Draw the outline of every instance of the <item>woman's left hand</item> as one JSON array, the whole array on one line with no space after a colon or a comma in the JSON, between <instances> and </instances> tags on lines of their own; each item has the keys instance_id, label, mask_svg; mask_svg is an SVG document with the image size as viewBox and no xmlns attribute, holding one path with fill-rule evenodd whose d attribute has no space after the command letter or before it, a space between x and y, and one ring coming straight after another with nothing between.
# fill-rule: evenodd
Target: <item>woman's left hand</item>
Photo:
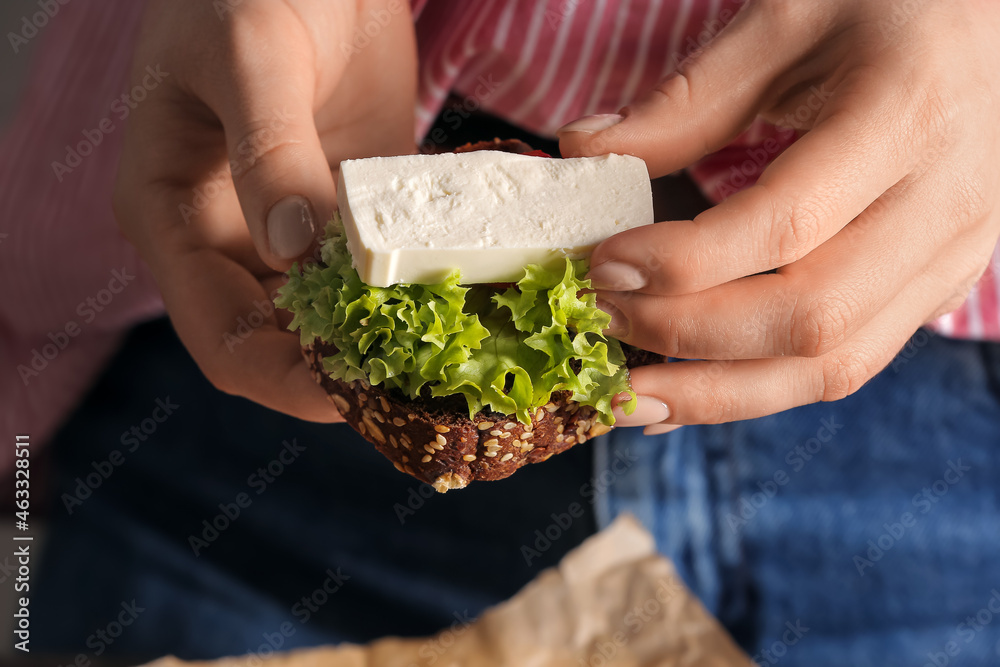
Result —
<instances>
[{"instance_id":1,"label":"woman's left hand","mask_svg":"<svg viewBox=\"0 0 1000 667\"><path fill-rule=\"evenodd\" d=\"M600 244L593 254L591 276L602 303L613 314L612 334L634 345L670 356L697 360L646 367L632 373L639 409L620 424L671 425L724 422L766 415L811 402L836 400L853 393L889 362L919 326L959 306L988 263L1000 235L997 194L1000 183L1000 5L982 0L841 0L818 3L760 0L748 3L725 30L643 98L614 116L582 118L559 131L564 156L628 153L645 159L653 178L675 171L726 145L756 117L805 133L767 168L759 182L691 220L669 221L619 234Z\"/></svg>"}]
</instances>

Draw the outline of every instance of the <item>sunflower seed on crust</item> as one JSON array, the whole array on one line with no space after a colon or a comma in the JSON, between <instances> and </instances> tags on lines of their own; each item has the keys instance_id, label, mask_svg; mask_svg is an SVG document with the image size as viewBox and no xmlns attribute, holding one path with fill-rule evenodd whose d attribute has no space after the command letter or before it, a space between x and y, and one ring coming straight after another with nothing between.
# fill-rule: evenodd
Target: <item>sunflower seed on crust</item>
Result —
<instances>
[{"instance_id":1,"label":"sunflower seed on crust","mask_svg":"<svg viewBox=\"0 0 1000 667\"><path fill-rule=\"evenodd\" d=\"M350 414L351 407L345 398L339 394L335 393L330 395L332 398L332 400L340 412L344 415Z\"/></svg>"},{"instance_id":2,"label":"sunflower seed on crust","mask_svg":"<svg viewBox=\"0 0 1000 667\"><path fill-rule=\"evenodd\" d=\"M588 436L592 438L608 433L612 427L606 425L600 422L596 422L589 428Z\"/></svg>"}]
</instances>

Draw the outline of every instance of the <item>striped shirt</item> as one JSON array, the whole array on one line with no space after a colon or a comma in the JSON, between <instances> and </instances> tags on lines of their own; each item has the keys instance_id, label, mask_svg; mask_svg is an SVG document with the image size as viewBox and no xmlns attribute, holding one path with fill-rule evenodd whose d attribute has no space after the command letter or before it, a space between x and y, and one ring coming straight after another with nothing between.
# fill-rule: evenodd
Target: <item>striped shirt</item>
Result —
<instances>
[{"instance_id":1,"label":"striped shirt","mask_svg":"<svg viewBox=\"0 0 1000 667\"><path fill-rule=\"evenodd\" d=\"M661 80L682 60L706 44L735 14L744 0L445 0L415 2L421 74L416 134L423 136L450 91L459 94L468 108L481 108L540 135L553 135L556 129L580 116L615 112ZM710 200L717 201L752 184L775 157L795 139L795 135L758 121L726 148L698 162L688 169ZM969 294L964 306L930 324L940 334L958 338L1000 341L1000 246L996 248L986 272Z\"/></svg>"},{"instance_id":2,"label":"striped shirt","mask_svg":"<svg viewBox=\"0 0 1000 667\"><path fill-rule=\"evenodd\" d=\"M127 90L129 61L144 3L139 0L104 0L64 4L37 38L32 73L17 110L0 142L0 281L8 287L0 306L0 362L9 371L0 378L0 426L5 435L28 431L42 443L81 398L131 326L164 312L155 285L134 249L119 235L109 203L124 121L115 102ZM583 115L614 112L644 92L720 30L741 5L734 0L413 0L420 64L419 96L414 129L420 143L450 92L460 95L468 109L483 109L538 134L550 137L559 126ZM795 136L758 121L725 149L694 164L689 172L715 202L753 183L770 162ZM1000 341L998 297L1000 252L962 307L933 324L942 335ZM69 156L66 147L80 144L84 130L102 126L109 129L86 155ZM11 465L12 448L0 449L0 470Z\"/></svg>"}]
</instances>

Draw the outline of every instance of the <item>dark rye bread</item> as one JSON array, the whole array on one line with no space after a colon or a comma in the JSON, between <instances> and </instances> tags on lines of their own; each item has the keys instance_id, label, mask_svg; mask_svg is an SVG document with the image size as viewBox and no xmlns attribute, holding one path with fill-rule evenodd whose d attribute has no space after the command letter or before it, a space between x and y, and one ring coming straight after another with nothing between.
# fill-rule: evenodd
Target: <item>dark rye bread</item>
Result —
<instances>
[{"instance_id":1,"label":"dark rye bread","mask_svg":"<svg viewBox=\"0 0 1000 667\"><path fill-rule=\"evenodd\" d=\"M534 150L530 145L520 140L514 139L510 139L502 140L497 137L491 140L487 140L466 144L449 152L459 153L486 150L493 150L520 154L533 152Z\"/></svg>"},{"instance_id":2,"label":"dark rye bread","mask_svg":"<svg viewBox=\"0 0 1000 667\"><path fill-rule=\"evenodd\" d=\"M570 400L570 391L555 392L547 404L535 410L530 425L522 424L511 416L483 410L470 419L467 405L461 396L410 399L402 394L360 381L347 383L330 377L323 370L323 357L335 353L336 348L318 341L303 350L314 378L328 392L328 397L349 424L394 464L397 469L433 486L439 492L466 487L472 480L495 480L507 477L526 464L539 462L612 429L595 419L595 409ZM624 346L629 368L662 362L662 356Z\"/></svg>"},{"instance_id":3,"label":"dark rye bread","mask_svg":"<svg viewBox=\"0 0 1000 667\"><path fill-rule=\"evenodd\" d=\"M510 416L483 410L470 419L465 399L460 396L410 399L402 394L360 381L348 383L330 377L323 370L322 357L335 353L335 348L318 340L302 349L313 375L350 426L368 440L401 471L431 485L440 492L467 486L472 480L498 480L509 476L525 464L540 462L611 429L595 419L595 409L570 400L570 391L555 392L545 406L536 409L529 426ZM532 153L532 147L520 140L495 139L461 146L453 152L496 150L515 153ZM663 362L662 356L624 346L629 368Z\"/></svg>"}]
</instances>

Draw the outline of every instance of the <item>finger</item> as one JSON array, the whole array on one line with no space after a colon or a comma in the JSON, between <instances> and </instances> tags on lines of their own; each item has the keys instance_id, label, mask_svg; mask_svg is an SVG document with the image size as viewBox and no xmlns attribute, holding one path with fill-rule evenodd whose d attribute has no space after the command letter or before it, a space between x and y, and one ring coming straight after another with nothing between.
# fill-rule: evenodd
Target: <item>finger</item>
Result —
<instances>
[{"instance_id":1,"label":"finger","mask_svg":"<svg viewBox=\"0 0 1000 667\"><path fill-rule=\"evenodd\" d=\"M719 423L760 417L814 402L839 400L853 393L887 365L933 310L954 291L955 277L943 279L941 274L929 269L908 285L900 295L844 345L833 352L818 358L790 358L723 361L681 361L631 370L632 387L640 397L635 414L654 414L646 405L662 406L669 415L663 422L669 424ZM967 249L956 244L941 260L944 266L960 266ZM622 414L620 425L639 425L643 423Z\"/></svg>"},{"instance_id":2,"label":"finger","mask_svg":"<svg viewBox=\"0 0 1000 667\"><path fill-rule=\"evenodd\" d=\"M831 238L904 177L931 167L952 140L953 131L944 125L953 112L948 102L916 98L901 93L890 81L904 80L904 63L879 74L862 73L856 80L843 82L835 94L818 88L817 95L828 96L826 115L815 128L792 145L765 170L758 183L688 221L667 222L623 232L603 242L593 251L590 277L596 287L636 289L651 294L687 294L795 262Z\"/></svg>"},{"instance_id":3,"label":"finger","mask_svg":"<svg viewBox=\"0 0 1000 667\"><path fill-rule=\"evenodd\" d=\"M262 4L248 4L243 11L231 15L226 48L232 51L232 70L221 85L212 80L199 91L224 126L233 180L255 247L269 267L285 271L293 261L308 254L318 234L336 206L336 187L314 121L316 65L307 29L293 12Z\"/></svg>"},{"instance_id":4,"label":"finger","mask_svg":"<svg viewBox=\"0 0 1000 667\"><path fill-rule=\"evenodd\" d=\"M655 178L677 170L726 145L754 119L773 80L800 57L803 46L791 39L773 40L776 18L772 12L759 9L758 3L751 3L701 52L688 59L650 92L615 115L587 117L569 124L558 131L561 154L565 157L597 155L611 152L635 155L645 160L651 176ZM802 21L812 20L802 11Z\"/></svg>"},{"instance_id":5,"label":"finger","mask_svg":"<svg viewBox=\"0 0 1000 667\"><path fill-rule=\"evenodd\" d=\"M149 176L149 153L162 156L166 149L157 143L157 136L141 145L153 151L125 151L115 199L116 216L153 273L173 323L183 343L209 380L218 388L303 419L322 422L341 421L338 410L328 402L325 392L314 382L300 351L298 335L288 332L276 318L281 316L271 301L276 274L254 276L257 266L241 264L247 231L233 190L224 188L204 200L189 224L182 213L190 207L191 190L205 191L205 181L196 184L181 180L176 187L165 188Z\"/></svg>"},{"instance_id":6,"label":"finger","mask_svg":"<svg viewBox=\"0 0 1000 667\"><path fill-rule=\"evenodd\" d=\"M677 296L600 292L600 300L613 316L610 334L640 348L679 358L696 359L746 359L782 356L821 356L838 347L882 309L922 270L936 260L942 246L955 234L956 222L947 220L952 208L946 188L954 181L954 173L940 173L928 178L896 186L829 241L804 258L773 273L739 279L693 294Z\"/></svg>"},{"instance_id":7,"label":"finger","mask_svg":"<svg viewBox=\"0 0 1000 667\"><path fill-rule=\"evenodd\" d=\"M141 206L122 207L120 214L131 219L130 227L157 231L156 235L136 234L142 256L153 273L176 331L193 358L210 382L222 391L241 396L278 411L311 421L324 422L343 421L323 389L315 383L301 353L299 336L280 327L272 299L276 277L257 279L247 268L206 242L212 229L240 225L240 212L231 199L220 196L208 201L200 219L204 224L181 224L178 204L188 197L186 188L163 192L146 189L147 195ZM226 218L233 221L233 225L225 225Z\"/></svg>"},{"instance_id":8,"label":"finger","mask_svg":"<svg viewBox=\"0 0 1000 667\"><path fill-rule=\"evenodd\" d=\"M213 250L203 249L176 256L158 265L157 280L173 324L185 346L208 379L220 390L247 398L272 409L310 421L325 422L341 421L338 411L328 400L326 393L314 380L302 356L298 335L279 328L270 294L244 268Z\"/></svg>"}]
</instances>

